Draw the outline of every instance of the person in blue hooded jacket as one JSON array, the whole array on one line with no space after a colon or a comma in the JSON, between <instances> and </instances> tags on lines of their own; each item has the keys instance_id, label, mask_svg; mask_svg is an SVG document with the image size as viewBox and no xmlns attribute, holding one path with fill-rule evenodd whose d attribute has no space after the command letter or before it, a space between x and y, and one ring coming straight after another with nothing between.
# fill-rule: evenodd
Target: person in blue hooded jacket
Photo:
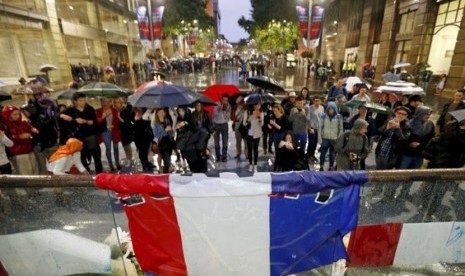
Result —
<instances>
[{"instance_id":1,"label":"person in blue hooded jacket","mask_svg":"<svg viewBox=\"0 0 465 276\"><path fill-rule=\"evenodd\" d=\"M343 120L342 116L338 113L338 109L335 102L329 102L326 108L325 112L322 116L320 121L320 125L318 134L319 138L317 139L321 142L320 167L320 171L324 171L324 166L326 155L329 149L329 170L334 170L334 166L335 158L336 154L334 146L337 138L343 133Z\"/></svg>"}]
</instances>

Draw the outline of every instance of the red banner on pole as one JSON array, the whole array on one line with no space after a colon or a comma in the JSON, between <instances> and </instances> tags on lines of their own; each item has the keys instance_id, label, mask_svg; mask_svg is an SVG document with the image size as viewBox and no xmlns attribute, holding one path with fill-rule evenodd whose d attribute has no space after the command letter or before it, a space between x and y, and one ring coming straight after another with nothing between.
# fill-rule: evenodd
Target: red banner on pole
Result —
<instances>
[{"instance_id":1,"label":"red banner on pole","mask_svg":"<svg viewBox=\"0 0 465 276\"><path fill-rule=\"evenodd\" d=\"M152 13L152 18L154 34L154 39L162 39L162 23L163 15L165 7L163 6L156 6L158 7L154 7Z\"/></svg>"},{"instance_id":2,"label":"red banner on pole","mask_svg":"<svg viewBox=\"0 0 465 276\"><path fill-rule=\"evenodd\" d=\"M149 26L150 26L147 6L147 2L145 1L139 1L138 3L140 4L136 9L139 31L140 39L143 40L149 40L151 39L150 30Z\"/></svg>"},{"instance_id":3,"label":"red banner on pole","mask_svg":"<svg viewBox=\"0 0 465 276\"><path fill-rule=\"evenodd\" d=\"M298 16L299 28L301 35L305 38L307 37L308 21L308 8L301 6L296 6L297 16Z\"/></svg>"}]
</instances>

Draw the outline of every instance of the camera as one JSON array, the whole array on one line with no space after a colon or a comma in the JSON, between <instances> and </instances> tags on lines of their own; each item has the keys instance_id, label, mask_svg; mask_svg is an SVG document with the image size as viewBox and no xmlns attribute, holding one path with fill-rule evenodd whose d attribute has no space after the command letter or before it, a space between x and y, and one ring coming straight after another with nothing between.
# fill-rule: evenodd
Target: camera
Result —
<instances>
[{"instance_id":1,"label":"camera","mask_svg":"<svg viewBox=\"0 0 465 276\"><path fill-rule=\"evenodd\" d=\"M351 158L353 162L357 162L361 159L360 158L357 154L353 153L350 153L350 158Z\"/></svg>"}]
</instances>

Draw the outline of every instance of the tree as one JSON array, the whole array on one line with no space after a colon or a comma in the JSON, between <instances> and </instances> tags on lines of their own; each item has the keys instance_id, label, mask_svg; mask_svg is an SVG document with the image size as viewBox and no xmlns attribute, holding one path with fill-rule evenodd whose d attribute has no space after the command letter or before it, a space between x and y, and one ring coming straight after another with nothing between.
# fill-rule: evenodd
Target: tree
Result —
<instances>
[{"instance_id":1,"label":"tree","mask_svg":"<svg viewBox=\"0 0 465 276\"><path fill-rule=\"evenodd\" d=\"M237 46L237 51L241 52L242 51L246 50L247 48L248 40L244 38L242 38L238 41Z\"/></svg>"},{"instance_id":2,"label":"tree","mask_svg":"<svg viewBox=\"0 0 465 276\"><path fill-rule=\"evenodd\" d=\"M214 22L213 18L208 15L205 10L207 5L206 1L202 0L177 0L173 1L171 0L169 1L165 1L165 9L163 22L164 26L164 34L166 35L179 34L181 30L181 21L188 22L193 22L196 20L199 29L206 29L213 26Z\"/></svg>"},{"instance_id":3,"label":"tree","mask_svg":"<svg viewBox=\"0 0 465 276\"><path fill-rule=\"evenodd\" d=\"M213 42L217 37L216 33L213 31L209 29L206 31L201 29L198 33L197 36L196 43L194 47L194 51L197 53L202 53L209 54L210 50L210 47Z\"/></svg>"},{"instance_id":4,"label":"tree","mask_svg":"<svg viewBox=\"0 0 465 276\"><path fill-rule=\"evenodd\" d=\"M238 25L242 28L250 35L252 33L254 24L254 21L247 19L243 16L241 16L241 18L237 21Z\"/></svg>"},{"instance_id":5,"label":"tree","mask_svg":"<svg viewBox=\"0 0 465 276\"><path fill-rule=\"evenodd\" d=\"M296 10L295 9L296 4L295 0L251 0L251 4L252 8L251 13L251 19L246 19L243 15L238 21L239 26L243 28L248 34L253 34L256 29L261 28L265 28L273 20L277 21L281 21L285 20L288 21L297 22Z\"/></svg>"},{"instance_id":6,"label":"tree","mask_svg":"<svg viewBox=\"0 0 465 276\"><path fill-rule=\"evenodd\" d=\"M263 51L270 51L274 53L281 51L285 51L290 49L294 49L295 41L299 38L299 33L298 28L296 23L284 21L271 21L266 27L262 28L256 28L251 37L257 41L257 46L258 50Z\"/></svg>"}]
</instances>

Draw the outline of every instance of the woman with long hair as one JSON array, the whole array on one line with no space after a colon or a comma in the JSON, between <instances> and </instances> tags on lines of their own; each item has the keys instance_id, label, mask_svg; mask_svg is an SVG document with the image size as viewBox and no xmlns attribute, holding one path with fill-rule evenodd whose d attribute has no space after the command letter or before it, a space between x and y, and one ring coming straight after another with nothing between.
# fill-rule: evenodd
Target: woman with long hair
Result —
<instances>
[{"instance_id":1,"label":"woman with long hair","mask_svg":"<svg viewBox=\"0 0 465 276\"><path fill-rule=\"evenodd\" d=\"M273 113L273 115L270 120L268 124L268 129L272 129L273 135L273 141L275 149L275 153L277 154L279 144L282 139L284 134L288 127L288 124L286 116L285 116L283 107L279 104L275 104L272 109Z\"/></svg>"},{"instance_id":2,"label":"woman with long hair","mask_svg":"<svg viewBox=\"0 0 465 276\"><path fill-rule=\"evenodd\" d=\"M172 124L167 115L164 109L157 109L155 115L155 120L153 128L154 140L153 146L157 148L158 152L162 159L163 163L163 169L159 171L165 173L170 173L171 155L174 146L173 137L173 129Z\"/></svg>"},{"instance_id":3,"label":"woman with long hair","mask_svg":"<svg viewBox=\"0 0 465 276\"><path fill-rule=\"evenodd\" d=\"M310 106L312 103L312 101L310 95L309 89L307 87L303 87L300 92L300 96L304 99L304 105Z\"/></svg>"},{"instance_id":4,"label":"woman with long hair","mask_svg":"<svg viewBox=\"0 0 465 276\"><path fill-rule=\"evenodd\" d=\"M180 161L183 169L186 170L185 159L186 159L184 151L192 135L193 124L190 112L185 106L179 106L177 109L177 116L175 130L176 128L176 150L180 152L181 156Z\"/></svg>"},{"instance_id":5,"label":"woman with long hair","mask_svg":"<svg viewBox=\"0 0 465 276\"><path fill-rule=\"evenodd\" d=\"M299 159L299 155L293 133L290 131L286 131L283 136L281 141L279 142L278 147L274 169L274 171L281 171L279 172L291 171L295 169L301 170L304 168L300 168L296 165L300 164Z\"/></svg>"},{"instance_id":6,"label":"woman with long hair","mask_svg":"<svg viewBox=\"0 0 465 276\"><path fill-rule=\"evenodd\" d=\"M258 149L260 138L263 134L262 129L264 122L264 115L261 109L260 103L249 106L249 109L244 116L243 123L248 129L247 138L247 145L249 165L249 172L255 172L258 160Z\"/></svg>"}]
</instances>

